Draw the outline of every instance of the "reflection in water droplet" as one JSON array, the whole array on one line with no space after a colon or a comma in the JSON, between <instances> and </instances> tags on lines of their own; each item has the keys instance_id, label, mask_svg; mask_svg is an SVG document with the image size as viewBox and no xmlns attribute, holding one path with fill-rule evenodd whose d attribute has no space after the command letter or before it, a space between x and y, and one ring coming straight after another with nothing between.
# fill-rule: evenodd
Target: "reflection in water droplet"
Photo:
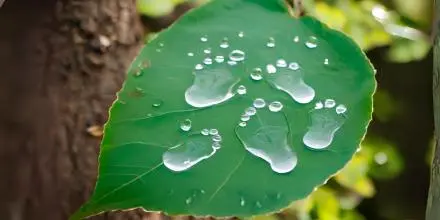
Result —
<instances>
[{"instance_id":1,"label":"reflection in water droplet","mask_svg":"<svg viewBox=\"0 0 440 220\"><path fill-rule=\"evenodd\" d=\"M216 56L215 59L216 62L219 63L223 63L225 60L224 56Z\"/></svg>"},{"instance_id":2,"label":"reflection in water droplet","mask_svg":"<svg viewBox=\"0 0 440 220\"><path fill-rule=\"evenodd\" d=\"M195 70L202 70L204 68L202 64L198 64L195 66Z\"/></svg>"},{"instance_id":3,"label":"reflection in water droplet","mask_svg":"<svg viewBox=\"0 0 440 220\"><path fill-rule=\"evenodd\" d=\"M241 38L245 37L244 36L244 32L242 31L238 33L238 36Z\"/></svg>"},{"instance_id":4,"label":"reflection in water droplet","mask_svg":"<svg viewBox=\"0 0 440 220\"><path fill-rule=\"evenodd\" d=\"M241 85L237 88L237 92L239 95L243 95L247 93L247 88L243 85Z\"/></svg>"},{"instance_id":5,"label":"reflection in water droplet","mask_svg":"<svg viewBox=\"0 0 440 220\"><path fill-rule=\"evenodd\" d=\"M338 115L335 109L333 103L329 103L332 105L327 105L325 103L323 108L316 109L311 112L311 126L309 126L307 133L304 135L303 140L304 144L310 148L318 150L320 149L324 149L331 145L335 134L343 124L345 121L345 117ZM333 106L333 107L326 107L328 106Z\"/></svg>"},{"instance_id":6,"label":"reflection in water droplet","mask_svg":"<svg viewBox=\"0 0 440 220\"><path fill-rule=\"evenodd\" d=\"M206 129L202 129L201 134L205 136L209 135L209 130L205 128Z\"/></svg>"},{"instance_id":7,"label":"reflection in water droplet","mask_svg":"<svg viewBox=\"0 0 440 220\"><path fill-rule=\"evenodd\" d=\"M341 104L337 106L336 109L336 113L338 114L342 114L346 112L347 111L347 107L344 105Z\"/></svg>"},{"instance_id":8,"label":"reflection in water droplet","mask_svg":"<svg viewBox=\"0 0 440 220\"><path fill-rule=\"evenodd\" d=\"M246 109L245 112L247 115L252 116L256 114L257 113L257 109L254 107L250 107Z\"/></svg>"},{"instance_id":9,"label":"reflection in water droplet","mask_svg":"<svg viewBox=\"0 0 440 220\"><path fill-rule=\"evenodd\" d=\"M300 67L298 63L297 62L293 62L289 64L289 69L295 70L295 71L300 69Z\"/></svg>"},{"instance_id":10,"label":"reflection in water droplet","mask_svg":"<svg viewBox=\"0 0 440 220\"><path fill-rule=\"evenodd\" d=\"M278 59L280 60L277 60L276 65L278 67L287 67L287 63L286 60L282 59Z\"/></svg>"},{"instance_id":11,"label":"reflection in water droplet","mask_svg":"<svg viewBox=\"0 0 440 220\"><path fill-rule=\"evenodd\" d=\"M305 45L307 45L305 46L312 49L317 47L318 45L318 39L316 37L312 36L306 41Z\"/></svg>"},{"instance_id":12,"label":"reflection in water droplet","mask_svg":"<svg viewBox=\"0 0 440 220\"><path fill-rule=\"evenodd\" d=\"M192 130L191 129L192 125L192 121L189 119L185 119L185 120L181 122L180 126L181 130L186 131Z\"/></svg>"},{"instance_id":13,"label":"reflection in water droplet","mask_svg":"<svg viewBox=\"0 0 440 220\"><path fill-rule=\"evenodd\" d=\"M303 81L303 72L295 69L298 68L297 63L291 63L288 69L280 69L277 74L272 75L268 75L268 80L271 85L280 90L288 94L297 102L301 104L305 104L310 102L314 99L315 95L315 90Z\"/></svg>"},{"instance_id":14,"label":"reflection in water droplet","mask_svg":"<svg viewBox=\"0 0 440 220\"><path fill-rule=\"evenodd\" d=\"M267 105L266 104L265 100L261 98L258 98L254 100L253 105L255 108L263 108Z\"/></svg>"},{"instance_id":15,"label":"reflection in water droplet","mask_svg":"<svg viewBox=\"0 0 440 220\"><path fill-rule=\"evenodd\" d=\"M207 65L211 65L213 63L212 58L207 57L207 59L206 57L203 61L203 63Z\"/></svg>"},{"instance_id":16,"label":"reflection in water droplet","mask_svg":"<svg viewBox=\"0 0 440 220\"><path fill-rule=\"evenodd\" d=\"M332 108L336 106L336 104L335 100L331 99L326 99L324 103L324 107L327 108Z\"/></svg>"},{"instance_id":17,"label":"reflection in water droplet","mask_svg":"<svg viewBox=\"0 0 440 220\"><path fill-rule=\"evenodd\" d=\"M298 41L299 43L299 36L295 36L293 40L293 41L297 43Z\"/></svg>"},{"instance_id":18,"label":"reflection in water droplet","mask_svg":"<svg viewBox=\"0 0 440 220\"><path fill-rule=\"evenodd\" d=\"M270 37L268 42L267 42L266 46L270 48L274 48L276 46L275 41L276 40L272 37Z\"/></svg>"},{"instance_id":19,"label":"reflection in water droplet","mask_svg":"<svg viewBox=\"0 0 440 220\"><path fill-rule=\"evenodd\" d=\"M207 36L206 35L202 37L199 39L203 42L207 42L208 40Z\"/></svg>"},{"instance_id":20,"label":"reflection in water droplet","mask_svg":"<svg viewBox=\"0 0 440 220\"><path fill-rule=\"evenodd\" d=\"M250 116L246 114L244 114L241 116L241 120L242 122L246 122L250 120Z\"/></svg>"},{"instance_id":21,"label":"reflection in water droplet","mask_svg":"<svg viewBox=\"0 0 440 220\"><path fill-rule=\"evenodd\" d=\"M239 125L241 127L246 127L247 125L247 123L245 122L240 122Z\"/></svg>"},{"instance_id":22,"label":"reflection in water droplet","mask_svg":"<svg viewBox=\"0 0 440 220\"><path fill-rule=\"evenodd\" d=\"M219 131L216 129L210 129L209 132L210 135L215 135L219 134Z\"/></svg>"},{"instance_id":23,"label":"reflection in water droplet","mask_svg":"<svg viewBox=\"0 0 440 220\"><path fill-rule=\"evenodd\" d=\"M230 47L229 46L228 38L224 38L221 43L220 46L220 47L225 49Z\"/></svg>"},{"instance_id":24,"label":"reflection in water droplet","mask_svg":"<svg viewBox=\"0 0 440 220\"><path fill-rule=\"evenodd\" d=\"M191 57L195 56L193 55L195 54L191 52L190 51L187 55Z\"/></svg>"},{"instance_id":25,"label":"reflection in water droplet","mask_svg":"<svg viewBox=\"0 0 440 220\"><path fill-rule=\"evenodd\" d=\"M277 68L273 65L272 64L268 64L266 67L266 69L267 73L272 74L276 73L277 72Z\"/></svg>"},{"instance_id":26,"label":"reflection in water droplet","mask_svg":"<svg viewBox=\"0 0 440 220\"><path fill-rule=\"evenodd\" d=\"M272 112L278 112L282 110L283 109L283 105L282 103L278 101L275 101L271 103L270 102L269 109Z\"/></svg>"},{"instance_id":27,"label":"reflection in water droplet","mask_svg":"<svg viewBox=\"0 0 440 220\"><path fill-rule=\"evenodd\" d=\"M245 53L243 51L239 50L233 50L229 55L230 60L235 61L237 62L242 61L245 59Z\"/></svg>"}]
</instances>

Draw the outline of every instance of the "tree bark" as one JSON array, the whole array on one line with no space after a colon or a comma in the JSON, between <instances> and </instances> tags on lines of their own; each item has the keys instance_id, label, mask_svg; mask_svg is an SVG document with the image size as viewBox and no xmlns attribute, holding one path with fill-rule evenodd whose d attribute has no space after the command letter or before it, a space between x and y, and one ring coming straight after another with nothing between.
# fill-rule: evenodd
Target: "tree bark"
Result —
<instances>
[{"instance_id":1,"label":"tree bark","mask_svg":"<svg viewBox=\"0 0 440 220\"><path fill-rule=\"evenodd\" d=\"M434 44L433 49L434 55L433 66L434 64L433 73L433 99L434 113L435 135L435 142L434 157L432 163L431 174L431 178L429 191L428 198L426 216L426 220L440 220L440 83L440 34L437 29L440 28L440 23L437 17L434 22L434 32L436 36L434 36ZM435 5L435 9L434 13L439 16L440 12L440 5L436 0Z\"/></svg>"},{"instance_id":2,"label":"tree bark","mask_svg":"<svg viewBox=\"0 0 440 220\"><path fill-rule=\"evenodd\" d=\"M97 171L97 162L100 138L89 134L86 129L96 125L101 127L107 118L107 111L122 83L126 69L140 48L143 34L139 19L136 13L135 0L14 0L6 2L0 10L0 182L0 218L8 220L36 219L57 220L67 219L91 194L94 187ZM141 219L141 213L100 215L98 219Z\"/></svg>"}]
</instances>

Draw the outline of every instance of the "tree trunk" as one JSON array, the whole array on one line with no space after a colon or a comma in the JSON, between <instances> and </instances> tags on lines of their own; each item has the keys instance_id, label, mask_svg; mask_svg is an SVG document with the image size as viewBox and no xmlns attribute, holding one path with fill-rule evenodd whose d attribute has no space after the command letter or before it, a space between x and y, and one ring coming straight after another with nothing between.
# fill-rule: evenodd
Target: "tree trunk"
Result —
<instances>
[{"instance_id":1,"label":"tree trunk","mask_svg":"<svg viewBox=\"0 0 440 220\"><path fill-rule=\"evenodd\" d=\"M100 138L90 134L87 129L96 125L101 127L106 120L107 111L122 83L126 69L142 44L142 29L135 10L135 0L8 0L0 10L0 184L0 218L7 220L35 219L40 220L65 220L91 195L94 186L97 172L97 162ZM140 219L142 214L130 213L124 216L113 214L123 219ZM115 219L107 215L100 215L100 219Z\"/></svg>"}]
</instances>

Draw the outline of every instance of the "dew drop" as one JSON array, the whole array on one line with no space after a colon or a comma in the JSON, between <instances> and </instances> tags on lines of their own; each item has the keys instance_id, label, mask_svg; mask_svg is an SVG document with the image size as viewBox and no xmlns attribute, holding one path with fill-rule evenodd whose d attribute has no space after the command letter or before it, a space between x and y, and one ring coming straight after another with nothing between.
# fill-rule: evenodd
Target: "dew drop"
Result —
<instances>
[{"instance_id":1,"label":"dew drop","mask_svg":"<svg viewBox=\"0 0 440 220\"><path fill-rule=\"evenodd\" d=\"M203 42L207 42L208 40L207 36L206 35L202 37L199 39Z\"/></svg>"},{"instance_id":2,"label":"dew drop","mask_svg":"<svg viewBox=\"0 0 440 220\"><path fill-rule=\"evenodd\" d=\"M216 129L210 129L209 132L210 135L215 135L219 134L219 131Z\"/></svg>"},{"instance_id":3,"label":"dew drop","mask_svg":"<svg viewBox=\"0 0 440 220\"><path fill-rule=\"evenodd\" d=\"M283 59L279 59L278 61L277 59L276 66L279 67L287 67L287 62Z\"/></svg>"},{"instance_id":4,"label":"dew drop","mask_svg":"<svg viewBox=\"0 0 440 220\"><path fill-rule=\"evenodd\" d=\"M215 59L216 62L219 63L223 63L225 60L224 56L216 56Z\"/></svg>"},{"instance_id":5,"label":"dew drop","mask_svg":"<svg viewBox=\"0 0 440 220\"><path fill-rule=\"evenodd\" d=\"M298 63L297 62L293 62L289 64L289 69L294 70L295 70L295 71L300 69L300 67Z\"/></svg>"},{"instance_id":6,"label":"dew drop","mask_svg":"<svg viewBox=\"0 0 440 220\"><path fill-rule=\"evenodd\" d=\"M283 105L282 103L278 101L275 101L271 103L270 102L269 109L272 112L278 112L282 110L283 109Z\"/></svg>"},{"instance_id":7,"label":"dew drop","mask_svg":"<svg viewBox=\"0 0 440 220\"><path fill-rule=\"evenodd\" d=\"M224 38L221 43L220 46L220 47L225 49L230 47L229 46L228 38Z\"/></svg>"},{"instance_id":8,"label":"dew drop","mask_svg":"<svg viewBox=\"0 0 440 220\"><path fill-rule=\"evenodd\" d=\"M346 112L347 111L347 107L346 106L341 104L342 105L338 105L336 108L336 113L338 114L342 114Z\"/></svg>"},{"instance_id":9,"label":"dew drop","mask_svg":"<svg viewBox=\"0 0 440 220\"><path fill-rule=\"evenodd\" d=\"M238 36L241 38L245 37L244 36L244 32L242 31L238 33Z\"/></svg>"},{"instance_id":10,"label":"dew drop","mask_svg":"<svg viewBox=\"0 0 440 220\"><path fill-rule=\"evenodd\" d=\"M258 81L262 79L263 78L262 75L262 69L260 68L257 68L253 69L250 75L251 79L256 80L254 81Z\"/></svg>"},{"instance_id":11,"label":"dew drop","mask_svg":"<svg viewBox=\"0 0 440 220\"><path fill-rule=\"evenodd\" d=\"M266 104L265 100L261 98L258 98L254 100L253 105L255 108L263 108L267 105Z\"/></svg>"},{"instance_id":12,"label":"dew drop","mask_svg":"<svg viewBox=\"0 0 440 220\"><path fill-rule=\"evenodd\" d=\"M270 37L268 42L267 42L266 46L270 48L274 48L276 46L275 41L276 40L272 37Z\"/></svg>"},{"instance_id":13,"label":"dew drop","mask_svg":"<svg viewBox=\"0 0 440 220\"><path fill-rule=\"evenodd\" d=\"M241 127L246 127L247 125L247 123L245 122L240 122L239 125Z\"/></svg>"},{"instance_id":14,"label":"dew drop","mask_svg":"<svg viewBox=\"0 0 440 220\"><path fill-rule=\"evenodd\" d=\"M336 104L335 100L331 99L326 99L324 103L324 107L327 108L332 108L336 106Z\"/></svg>"},{"instance_id":15,"label":"dew drop","mask_svg":"<svg viewBox=\"0 0 440 220\"><path fill-rule=\"evenodd\" d=\"M190 52L186 54L190 57L193 57L194 55L194 53Z\"/></svg>"},{"instance_id":16,"label":"dew drop","mask_svg":"<svg viewBox=\"0 0 440 220\"><path fill-rule=\"evenodd\" d=\"M207 59L206 57L203 61L203 63L207 65L211 65L213 63L212 58L207 57Z\"/></svg>"},{"instance_id":17,"label":"dew drop","mask_svg":"<svg viewBox=\"0 0 440 220\"><path fill-rule=\"evenodd\" d=\"M237 89L237 93L240 95L245 95L247 93L247 89L244 85L240 85Z\"/></svg>"},{"instance_id":18,"label":"dew drop","mask_svg":"<svg viewBox=\"0 0 440 220\"><path fill-rule=\"evenodd\" d=\"M306 41L305 45L307 45L305 46L311 49L316 48L318 45L318 39L316 37L312 36Z\"/></svg>"},{"instance_id":19,"label":"dew drop","mask_svg":"<svg viewBox=\"0 0 440 220\"><path fill-rule=\"evenodd\" d=\"M202 129L201 132L201 134L205 136L209 135L209 130L205 128L206 129Z\"/></svg>"},{"instance_id":20,"label":"dew drop","mask_svg":"<svg viewBox=\"0 0 440 220\"><path fill-rule=\"evenodd\" d=\"M180 126L181 130L186 132L190 130L191 130L192 125L192 121L189 119L185 119L185 120L181 122Z\"/></svg>"},{"instance_id":21,"label":"dew drop","mask_svg":"<svg viewBox=\"0 0 440 220\"><path fill-rule=\"evenodd\" d=\"M299 36L295 36L293 40L293 41L297 43L298 41L299 43Z\"/></svg>"},{"instance_id":22,"label":"dew drop","mask_svg":"<svg viewBox=\"0 0 440 220\"><path fill-rule=\"evenodd\" d=\"M250 115L244 114L242 115L240 120L243 122L246 122L250 120Z\"/></svg>"},{"instance_id":23,"label":"dew drop","mask_svg":"<svg viewBox=\"0 0 440 220\"><path fill-rule=\"evenodd\" d=\"M202 64L198 64L195 66L195 70L202 70L204 68Z\"/></svg>"},{"instance_id":24,"label":"dew drop","mask_svg":"<svg viewBox=\"0 0 440 220\"><path fill-rule=\"evenodd\" d=\"M229 55L230 60L233 61L240 62L238 61L243 61L245 58L245 52L244 52L240 50L233 50Z\"/></svg>"},{"instance_id":25,"label":"dew drop","mask_svg":"<svg viewBox=\"0 0 440 220\"><path fill-rule=\"evenodd\" d=\"M255 115L257 113L257 109L254 107L250 107L246 109L245 114L251 116Z\"/></svg>"},{"instance_id":26,"label":"dew drop","mask_svg":"<svg viewBox=\"0 0 440 220\"><path fill-rule=\"evenodd\" d=\"M276 73L277 72L277 68L272 64L268 64L266 67L266 69L267 73L272 74Z\"/></svg>"}]
</instances>

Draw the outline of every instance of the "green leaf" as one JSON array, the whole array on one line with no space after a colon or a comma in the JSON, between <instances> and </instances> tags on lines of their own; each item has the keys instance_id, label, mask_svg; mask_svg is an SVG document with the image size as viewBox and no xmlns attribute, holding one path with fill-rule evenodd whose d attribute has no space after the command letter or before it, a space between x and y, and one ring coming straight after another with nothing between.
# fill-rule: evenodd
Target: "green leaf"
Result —
<instances>
[{"instance_id":1,"label":"green leaf","mask_svg":"<svg viewBox=\"0 0 440 220\"><path fill-rule=\"evenodd\" d=\"M101 149L99 175L95 191L92 197L72 218L79 218L105 211L141 207L149 211L162 211L172 215L252 216L279 210L294 201L305 197L345 165L356 151L371 119L373 93L375 89L374 70L363 53L352 40L341 33L328 28L313 18L307 17L296 19L289 16L283 0L216 0L188 13L169 29L161 33L143 49L132 65L123 88L111 109L109 120L105 127Z\"/></svg>"}]
</instances>

